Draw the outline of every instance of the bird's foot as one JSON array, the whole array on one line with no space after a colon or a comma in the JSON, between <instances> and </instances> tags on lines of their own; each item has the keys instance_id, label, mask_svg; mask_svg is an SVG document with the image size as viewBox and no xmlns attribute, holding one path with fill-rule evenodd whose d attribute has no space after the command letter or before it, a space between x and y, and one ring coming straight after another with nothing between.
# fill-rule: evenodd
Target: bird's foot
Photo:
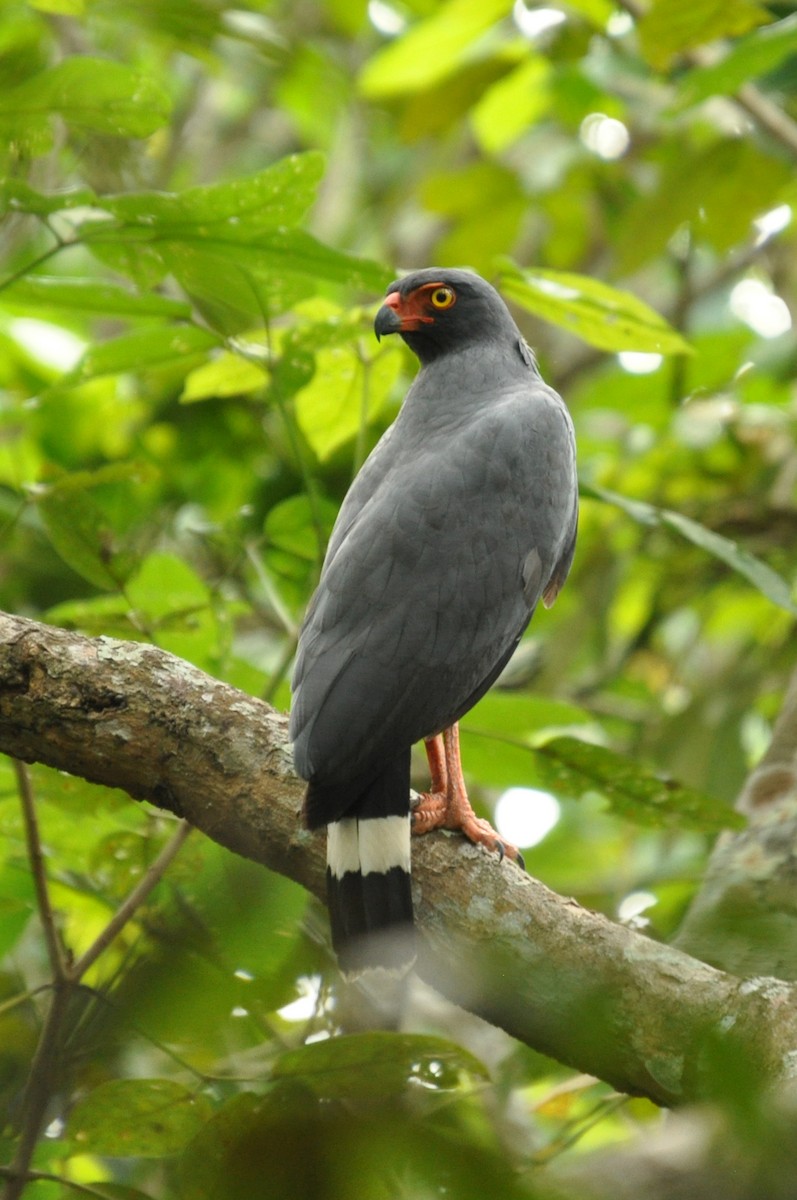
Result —
<instances>
[{"instance_id":1,"label":"bird's foot","mask_svg":"<svg viewBox=\"0 0 797 1200\"><path fill-rule=\"evenodd\" d=\"M457 828L461 830L470 841L476 844L485 846L489 850L497 851L500 860L506 857L515 862L525 871L525 864L522 854L516 846L500 838L492 826L487 820L477 817L468 802L468 812L461 814Z\"/></svg>"},{"instance_id":2,"label":"bird's foot","mask_svg":"<svg viewBox=\"0 0 797 1200\"><path fill-rule=\"evenodd\" d=\"M516 846L501 839L488 821L476 815L466 794L459 792L454 795L443 792L422 793L413 804L411 814L411 830L413 835L420 835L439 828L462 832L472 842L498 854L499 860L506 857L515 862L525 871L525 865L521 852Z\"/></svg>"},{"instance_id":3,"label":"bird's foot","mask_svg":"<svg viewBox=\"0 0 797 1200\"><path fill-rule=\"evenodd\" d=\"M413 835L420 835L439 828L447 828L446 822L449 804L449 796L444 792L433 791L413 796L411 803L411 831Z\"/></svg>"}]
</instances>

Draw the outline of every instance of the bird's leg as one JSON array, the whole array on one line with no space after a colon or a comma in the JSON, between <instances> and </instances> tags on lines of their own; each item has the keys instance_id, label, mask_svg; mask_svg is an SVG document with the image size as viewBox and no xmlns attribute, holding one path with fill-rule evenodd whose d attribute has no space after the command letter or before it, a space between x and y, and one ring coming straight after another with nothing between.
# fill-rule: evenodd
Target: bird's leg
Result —
<instances>
[{"instance_id":1,"label":"bird's leg","mask_svg":"<svg viewBox=\"0 0 797 1200\"><path fill-rule=\"evenodd\" d=\"M444 735L438 734L424 741L430 773L430 793L446 794L447 790L448 774L446 761Z\"/></svg>"},{"instance_id":2,"label":"bird's leg","mask_svg":"<svg viewBox=\"0 0 797 1200\"><path fill-rule=\"evenodd\" d=\"M522 856L516 847L501 840L489 822L477 817L469 801L461 766L458 724L455 723L441 734L425 740L425 745L431 776L431 790L422 795L412 813L412 834L421 834L437 828L460 830L473 842L498 851L501 857L506 855L523 865Z\"/></svg>"},{"instance_id":3,"label":"bird's leg","mask_svg":"<svg viewBox=\"0 0 797 1200\"><path fill-rule=\"evenodd\" d=\"M421 794L413 804L411 818L411 833L422 834L437 828L445 827L448 808L448 774L444 738L443 733L423 740L430 771L430 791Z\"/></svg>"}]
</instances>

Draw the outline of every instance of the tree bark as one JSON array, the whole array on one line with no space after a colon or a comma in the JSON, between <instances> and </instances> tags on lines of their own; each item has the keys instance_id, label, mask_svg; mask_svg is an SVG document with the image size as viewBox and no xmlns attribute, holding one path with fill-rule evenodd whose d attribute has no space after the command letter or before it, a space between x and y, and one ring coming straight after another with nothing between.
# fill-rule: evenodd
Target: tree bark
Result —
<instances>
[{"instance_id":1,"label":"tree bark","mask_svg":"<svg viewBox=\"0 0 797 1200\"><path fill-rule=\"evenodd\" d=\"M711 1093L717 1060L742 1059L762 1080L779 1081L797 1074L797 988L769 977L742 980L590 912L455 835L440 833L418 839L413 848L417 918L421 933L418 970L437 990L546 1054L609 1081L619 1090L645 1095L660 1104L676 1104ZM39 762L114 788L180 815L222 845L295 880L320 897L324 886L324 839L300 826L303 783L293 775L286 718L261 702L148 645L79 635L0 613L0 750L28 762Z\"/></svg>"}]
</instances>

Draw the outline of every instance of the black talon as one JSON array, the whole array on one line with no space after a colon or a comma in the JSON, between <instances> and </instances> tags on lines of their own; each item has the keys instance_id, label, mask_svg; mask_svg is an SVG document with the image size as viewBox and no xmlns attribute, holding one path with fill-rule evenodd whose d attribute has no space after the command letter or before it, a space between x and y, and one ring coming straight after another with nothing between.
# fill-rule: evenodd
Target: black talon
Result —
<instances>
[{"instance_id":1,"label":"black talon","mask_svg":"<svg viewBox=\"0 0 797 1200\"><path fill-rule=\"evenodd\" d=\"M500 840L496 840L496 844L495 849L497 850L499 859L499 863L502 862L506 854L506 850L504 844Z\"/></svg>"},{"instance_id":2,"label":"black talon","mask_svg":"<svg viewBox=\"0 0 797 1200\"><path fill-rule=\"evenodd\" d=\"M526 872L526 866L525 861L520 851L518 850L516 862L522 871Z\"/></svg>"}]
</instances>

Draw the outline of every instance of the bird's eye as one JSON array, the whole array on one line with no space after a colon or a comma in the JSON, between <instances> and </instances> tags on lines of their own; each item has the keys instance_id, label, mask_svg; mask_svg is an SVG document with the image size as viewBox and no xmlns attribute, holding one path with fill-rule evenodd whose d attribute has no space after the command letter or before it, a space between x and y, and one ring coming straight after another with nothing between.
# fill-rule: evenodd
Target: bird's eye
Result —
<instances>
[{"instance_id":1,"label":"bird's eye","mask_svg":"<svg viewBox=\"0 0 797 1200\"><path fill-rule=\"evenodd\" d=\"M433 307L440 310L449 308L456 302L456 294L453 288L446 286L438 286L431 291L430 298Z\"/></svg>"}]
</instances>

